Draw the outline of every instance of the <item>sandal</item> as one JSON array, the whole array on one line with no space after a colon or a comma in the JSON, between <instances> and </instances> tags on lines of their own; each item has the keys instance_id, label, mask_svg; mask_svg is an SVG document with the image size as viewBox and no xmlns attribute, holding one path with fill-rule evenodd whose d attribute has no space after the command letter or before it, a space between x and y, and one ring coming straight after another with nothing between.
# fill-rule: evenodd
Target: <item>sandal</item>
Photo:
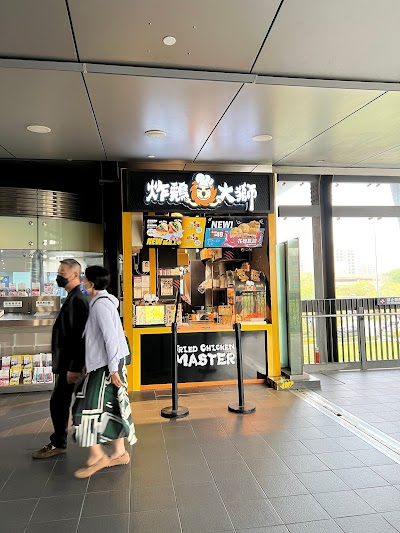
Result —
<instances>
[{"instance_id":1,"label":"sandal","mask_svg":"<svg viewBox=\"0 0 400 533\"><path fill-rule=\"evenodd\" d=\"M125 451L122 455L116 458L112 459L110 459L110 464L109 462L108 467L116 466L121 465L126 465L130 463L130 457L127 451Z\"/></svg>"},{"instance_id":2,"label":"sandal","mask_svg":"<svg viewBox=\"0 0 400 533\"><path fill-rule=\"evenodd\" d=\"M95 463L90 466L87 466L76 471L74 474L75 477L83 479L83 478L87 478L91 476L98 471L109 466L110 466L110 457L105 454L104 454L101 459L100 459Z\"/></svg>"}]
</instances>

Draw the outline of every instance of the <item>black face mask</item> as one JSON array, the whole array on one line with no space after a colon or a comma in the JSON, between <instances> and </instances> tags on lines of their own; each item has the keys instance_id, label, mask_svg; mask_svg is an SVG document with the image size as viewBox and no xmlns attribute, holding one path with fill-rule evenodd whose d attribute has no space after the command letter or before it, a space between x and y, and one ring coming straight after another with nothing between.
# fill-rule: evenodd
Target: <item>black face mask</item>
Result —
<instances>
[{"instance_id":1,"label":"black face mask","mask_svg":"<svg viewBox=\"0 0 400 533\"><path fill-rule=\"evenodd\" d=\"M57 275L56 280L57 285L61 288L65 288L68 283L69 283L69 279L64 277L60 275Z\"/></svg>"}]
</instances>

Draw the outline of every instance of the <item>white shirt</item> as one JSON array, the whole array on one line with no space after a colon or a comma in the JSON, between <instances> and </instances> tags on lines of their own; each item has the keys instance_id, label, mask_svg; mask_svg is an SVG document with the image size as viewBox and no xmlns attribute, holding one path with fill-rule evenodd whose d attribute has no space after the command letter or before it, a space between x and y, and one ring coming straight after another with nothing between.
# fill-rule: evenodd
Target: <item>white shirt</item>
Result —
<instances>
[{"instance_id":1,"label":"white shirt","mask_svg":"<svg viewBox=\"0 0 400 533\"><path fill-rule=\"evenodd\" d=\"M130 354L118 312L119 301L105 290L98 293L90 303L89 310L89 316L84 333L85 341L85 359L87 373L107 365L110 372L115 372L118 370L119 360Z\"/></svg>"}]
</instances>

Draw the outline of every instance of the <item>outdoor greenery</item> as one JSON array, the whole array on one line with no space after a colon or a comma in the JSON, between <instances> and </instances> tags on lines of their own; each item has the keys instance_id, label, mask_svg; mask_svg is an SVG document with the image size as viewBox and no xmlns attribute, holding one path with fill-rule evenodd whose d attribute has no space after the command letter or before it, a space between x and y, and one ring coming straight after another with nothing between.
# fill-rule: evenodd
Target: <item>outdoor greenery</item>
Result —
<instances>
[{"instance_id":1,"label":"outdoor greenery","mask_svg":"<svg viewBox=\"0 0 400 533\"><path fill-rule=\"evenodd\" d=\"M336 293L336 298L375 297L400 297L400 268L388 272L382 275L380 281L379 292L374 283L368 280L361 280L348 282L337 286ZM301 300L307 300L315 298L314 285L314 273L304 272L301 275Z\"/></svg>"}]
</instances>

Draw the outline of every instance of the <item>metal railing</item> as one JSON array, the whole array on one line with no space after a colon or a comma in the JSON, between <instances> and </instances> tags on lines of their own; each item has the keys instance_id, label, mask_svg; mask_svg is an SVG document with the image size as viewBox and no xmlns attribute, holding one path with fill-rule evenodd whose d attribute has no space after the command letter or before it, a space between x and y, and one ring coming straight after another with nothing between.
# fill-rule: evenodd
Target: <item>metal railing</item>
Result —
<instances>
[{"instance_id":1,"label":"metal railing","mask_svg":"<svg viewBox=\"0 0 400 533\"><path fill-rule=\"evenodd\" d=\"M392 366L400 362L400 298L350 298L346 299L318 300L302 301L302 321L304 364L309 365L320 363L345 363L349 365L356 364L364 368L376 366Z\"/></svg>"}]
</instances>

